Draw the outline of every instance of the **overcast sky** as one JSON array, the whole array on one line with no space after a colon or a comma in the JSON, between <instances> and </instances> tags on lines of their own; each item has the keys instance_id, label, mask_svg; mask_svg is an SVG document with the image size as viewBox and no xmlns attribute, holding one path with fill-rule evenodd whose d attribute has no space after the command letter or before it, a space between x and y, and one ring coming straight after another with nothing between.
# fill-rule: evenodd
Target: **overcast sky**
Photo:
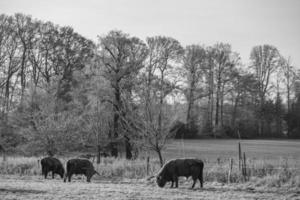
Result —
<instances>
[{"instance_id":1,"label":"overcast sky","mask_svg":"<svg viewBox=\"0 0 300 200\"><path fill-rule=\"evenodd\" d=\"M173 37L181 42L182 45L195 44L200 44L211 45L217 42L226 42L232 44L233 50L240 53L244 63L248 63L251 49L253 46L263 44L271 44L277 47L284 56L291 56L292 64L300 68L300 0L183 0L0 0L0 13L11 14L18 12L31 15L35 18L54 22L55 24L72 26L76 31L85 36L96 41L98 35L102 35L113 29L117 29L138 37L144 40L147 36L164 35Z\"/></svg>"}]
</instances>

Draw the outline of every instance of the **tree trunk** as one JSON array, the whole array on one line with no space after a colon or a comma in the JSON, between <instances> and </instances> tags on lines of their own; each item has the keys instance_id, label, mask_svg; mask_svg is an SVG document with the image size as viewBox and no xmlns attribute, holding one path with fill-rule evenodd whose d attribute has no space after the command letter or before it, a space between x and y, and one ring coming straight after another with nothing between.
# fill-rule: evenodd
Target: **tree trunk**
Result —
<instances>
[{"instance_id":1,"label":"tree trunk","mask_svg":"<svg viewBox=\"0 0 300 200\"><path fill-rule=\"evenodd\" d=\"M287 74L288 72L287 79L287 113L290 113L290 80L289 71L289 67L288 65L288 70ZM287 117L287 125L288 123L287 128L287 136L288 138L290 134L289 117Z\"/></svg>"},{"instance_id":2,"label":"tree trunk","mask_svg":"<svg viewBox=\"0 0 300 200\"><path fill-rule=\"evenodd\" d=\"M161 135L162 133L162 113L163 99L164 95L163 97L163 89L164 77L164 73L162 70L161 74L161 78L160 95L159 107L158 122L158 134Z\"/></svg>"},{"instance_id":3,"label":"tree trunk","mask_svg":"<svg viewBox=\"0 0 300 200\"><path fill-rule=\"evenodd\" d=\"M217 91L216 96L216 105L215 120L215 126L218 127L219 121L219 104L220 106L219 101L219 91Z\"/></svg>"},{"instance_id":4,"label":"tree trunk","mask_svg":"<svg viewBox=\"0 0 300 200\"><path fill-rule=\"evenodd\" d=\"M216 99L216 106L215 121L215 126L218 127L219 123L219 114L220 100L221 84L221 74L220 67L219 65L218 79L217 84Z\"/></svg>"},{"instance_id":5,"label":"tree trunk","mask_svg":"<svg viewBox=\"0 0 300 200\"><path fill-rule=\"evenodd\" d=\"M224 85L223 83L221 92L220 97L221 95L220 99L221 103L220 101L220 116L221 126L222 128L224 123L223 116L224 112L223 108L224 104Z\"/></svg>"},{"instance_id":6,"label":"tree trunk","mask_svg":"<svg viewBox=\"0 0 300 200\"><path fill-rule=\"evenodd\" d=\"M162 167L164 163L163 158L161 152L162 151L158 148L157 147L156 151L158 155L161 167Z\"/></svg>"},{"instance_id":7,"label":"tree trunk","mask_svg":"<svg viewBox=\"0 0 300 200\"><path fill-rule=\"evenodd\" d=\"M213 118L214 102L214 78L213 65L210 60L209 78L209 90L208 107L208 114L209 112L208 121L208 128L211 134L212 133L213 133L214 128L213 125Z\"/></svg>"},{"instance_id":8,"label":"tree trunk","mask_svg":"<svg viewBox=\"0 0 300 200\"><path fill-rule=\"evenodd\" d=\"M132 145L130 142L129 138L127 137L125 137L125 145L126 155L126 159L130 159L128 160L132 159L133 155L132 154L132 148L133 150Z\"/></svg>"},{"instance_id":9,"label":"tree trunk","mask_svg":"<svg viewBox=\"0 0 300 200\"><path fill-rule=\"evenodd\" d=\"M4 110L5 113L8 113L9 107L9 100L10 90L9 92L10 84L10 76L9 73L6 81L5 93L4 106L5 109Z\"/></svg>"},{"instance_id":10,"label":"tree trunk","mask_svg":"<svg viewBox=\"0 0 300 200\"><path fill-rule=\"evenodd\" d=\"M118 157L118 151L117 144L115 142L111 142L110 145L111 152L111 156L116 157Z\"/></svg>"},{"instance_id":11,"label":"tree trunk","mask_svg":"<svg viewBox=\"0 0 300 200\"><path fill-rule=\"evenodd\" d=\"M101 146L99 145L97 145L97 158L96 163L99 164L100 164L101 160L100 161L101 157Z\"/></svg>"},{"instance_id":12,"label":"tree trunk","mask_svg":"<svg viewBox=\"0 0 300 200\"><path fill-rule=\"evenodd\" d=\"M27 50L25 46L25 44L23 44L24 46L22 57L21 66L21 70L20 74L21 78L21 98L20 107L22 111L23 108L24 94L26 83L25 71L26 71L25 67L26 63L26 54Z\"/></svg>"},{"instance_id":13,"label":"tree trunk","mask_svg":"<svg viewBox=\"0 0 300 200\"><path fill-rule=\"evenodd\" d=\"M193 126L194 128L194 121L193 117L194 119L193 113L194 101L194 97L193 93L194 93L192 88L190 88L190 92L188 93L190 93L188 101L189 101L188 103L187 116L186 121L187 125L190 130L192 129Z\"/></svg>"},{"instance_id":14,"label":"tree trunk","mask_svg":"<svg viewBox=\"0 0 300 200\"><path fill-rule=\"evenodd\" d=\"M236 121L237 107L238 105L239 93L235 99L233 109L232 117L231 124L232 128L236 128Z\"/></svg>"},{"instance_id":15,"label":"tree trunk","mask_svg":"<svg viewBox=\"0 0 300 200\"><path fill-rule=\"evenodd\" d=\"M117 80L114 93L115 97L115 101L113 107L114 118L113 119L113 133L112 138L117 139L119 135L118 130L119 132L119 123L121 100L121 95L120 90L119 83ZM111 147L111 155L115 157L118 157L118 147L117 149L116 144L112 144Z\"/></svg>"},{"instance_id":16,"label":"tree trunk","mask_svg":"<svg viewBox=\"0 0 300 200\"><path fill-rule=\"evenodd\" d=\"M259 114L258 121L258 136L261 136L259 137L263 136L264 132L264 123L263 114L264 98L262 95L260 98Z\"/></svg>"},{"instance_id":17,"label":"tree trunk","mask_svg":"<svg viewBox=\"0 0 300 200\"><path fill-rule=\"evenodd\" d=\"M193 130L191 129L195 127L194 111L193 113L195 98L194 100L195 84L196 79L195 74L194 66L191 67L193 67L191 71L190 70L190 75L191 77L189 90L188 99L188 106L186 122L189 130Z\"/></svg>"}]
</instances>

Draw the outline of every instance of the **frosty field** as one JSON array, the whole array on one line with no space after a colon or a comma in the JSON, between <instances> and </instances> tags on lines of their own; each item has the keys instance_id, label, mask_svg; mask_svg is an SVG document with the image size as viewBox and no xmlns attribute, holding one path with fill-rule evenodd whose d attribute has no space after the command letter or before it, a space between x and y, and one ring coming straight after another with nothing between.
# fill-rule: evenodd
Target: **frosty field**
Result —
<instances>
[{"instance_id":1,"label":"frosty field","mask_svg":"<svg viewBox=\"0 0 300 200\"><path fill-rule=\"evenodd\" d=\"M43 199L122 199L215 199L230 199L234 200L245 199L300 199L300 191L284 188L255 188L249 184L238 184L226 185L215 183L205 183L203 190L198 187L193 190L189 189L191 182L181 183L178 189L172 189L167 186L164 188L158 188L154 182L148 182L145 180L124 180L120 181L102 180L94 180L90 183L87 183L80 179L80 178L70 183L64 183L59 179L50 180L45 180L41 177L0 176L0 199L10 200L17 199L27 200L28 199L34 199L38 200Z\"/></svg>"}]
</instances>

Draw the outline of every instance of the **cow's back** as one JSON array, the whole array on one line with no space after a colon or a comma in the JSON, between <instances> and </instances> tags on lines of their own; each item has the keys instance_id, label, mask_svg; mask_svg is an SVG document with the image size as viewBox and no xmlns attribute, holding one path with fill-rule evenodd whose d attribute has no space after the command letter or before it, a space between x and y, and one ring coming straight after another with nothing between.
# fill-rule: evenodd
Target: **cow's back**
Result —
<instances>
[{"instance_id":1,"label":"cow's back","mask_svg":"<svg viewBox=\"0 0 300 200\"><path fill-rule=\"evenodd\" d=\"M75 174L81 174L86 172L87 170L92 169L93 169L93 166L89 160L85 159L72 159L67 162L67 171Z\"/></svg>"},{"instance_id":2,"label":"cow's back","mask_svg":"<svg viewBox=\"0 0 300 200\"><path fill-rule=\"evenodd\" d=\"M192 167L197 168L200 170L203 168L203 163L202 161L198 159L188 158L179 158L181 159L176 159L170 160L164 167L165 169L164 173L168 175L167 176L177 175L178 176L190 176L192 173Z\"/></svg>"},{"instance_id":3,"label":"cow's back","mask_svg":"<svg viewBox=\"0 0 300 200\"><path fill-rule=\"evenodd\" d=\"M42 168L45 168L46 167L50 169L54 167L55 163L52 157L46 157L42 159L41 162Z\"/></svg>"}]
</instances>

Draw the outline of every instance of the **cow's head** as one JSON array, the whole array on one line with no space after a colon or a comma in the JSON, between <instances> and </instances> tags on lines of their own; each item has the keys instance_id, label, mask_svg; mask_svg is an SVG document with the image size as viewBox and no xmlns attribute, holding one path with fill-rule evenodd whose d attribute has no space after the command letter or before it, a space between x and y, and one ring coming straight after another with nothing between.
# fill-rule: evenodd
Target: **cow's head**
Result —
<instances>
[{"instance_id":1,"label":"cow's head","mask_svg":"<svg viewBox=\"0 0 300 200\"><path fill-rule=\"evenodd\" d=\"M166 178L165 180L161 175L158 175L156 178L156 182L159 187L164 187L167 181L166 182Z\"/></svg>"}]
</instances>

